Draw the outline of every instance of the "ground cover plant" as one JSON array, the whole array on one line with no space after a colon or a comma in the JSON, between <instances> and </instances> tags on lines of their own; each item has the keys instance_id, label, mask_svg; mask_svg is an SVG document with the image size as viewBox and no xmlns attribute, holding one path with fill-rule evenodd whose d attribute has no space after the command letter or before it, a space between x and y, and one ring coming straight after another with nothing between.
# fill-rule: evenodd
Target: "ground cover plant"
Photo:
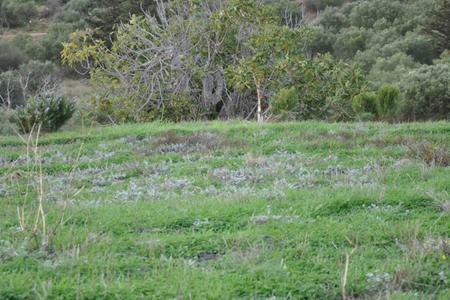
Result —
<instances>
[{"instance_id":1,"label":"ground cover plant","mask_svg":"<svg viewBox=\"0 0 450 300\"><path fill-rule=\"evenodd\" d=\"M449 299L450 220L449 122L391 125L380 123L329 124L312 122L261 124L242 122L221 122L168 124L156 123L125 125L46 134L27 148L24 140L14 136L0 136L0 299L141 299L145 298L214 299L244 298L249 299ZM32 228L40 197L43 205L45 228L39 217L37 230Z\"/></svg>"}]
</instances>

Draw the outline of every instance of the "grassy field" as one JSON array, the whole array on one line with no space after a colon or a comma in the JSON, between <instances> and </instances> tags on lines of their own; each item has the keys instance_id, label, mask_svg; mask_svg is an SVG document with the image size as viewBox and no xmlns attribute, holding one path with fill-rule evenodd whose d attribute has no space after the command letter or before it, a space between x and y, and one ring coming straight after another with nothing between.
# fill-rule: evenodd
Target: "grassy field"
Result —
<instances>
[{"instance_id":1,"label":"grassy field","mask_svg":"<svg viewBox=\"0 0 450 300\"><path fill-rule=\"evenodd\" d=\"M45 135L41 137L36 155L17 137L0 137L0 299L168 299L290 299L450 299L450 294L450 215L450 171L449 166L450 126L449 122L393 125L370 123L346 124L329 124L314 122L269 124L212 122L208 123L127 125ZM36 222L40 196L43 209ZM41 177L43 192L39 192ZM42 227L42 215L47 223Z\"/></svg>"}]
</instances>

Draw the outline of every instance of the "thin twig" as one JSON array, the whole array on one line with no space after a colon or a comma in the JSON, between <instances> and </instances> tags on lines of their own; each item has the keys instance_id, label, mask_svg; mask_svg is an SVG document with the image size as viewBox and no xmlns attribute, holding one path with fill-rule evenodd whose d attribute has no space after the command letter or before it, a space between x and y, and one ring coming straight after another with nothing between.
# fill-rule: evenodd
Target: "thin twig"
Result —
<instances>
[{"instance_id":1,"label":"thin twig","mask_svg":"<svg viewBox=\"0 0 450 300\"><path fill-rule=\"evenodd\" d=\"M342 298L343 300L347 300L348 299L347 296L346 288L348 276L348 272L350 260L351 255L356 251L357 247L355 246L354 246L350 253L346 253L346 258L345 262L344 273L342 279Z\"/></svg>"}]
</instances>

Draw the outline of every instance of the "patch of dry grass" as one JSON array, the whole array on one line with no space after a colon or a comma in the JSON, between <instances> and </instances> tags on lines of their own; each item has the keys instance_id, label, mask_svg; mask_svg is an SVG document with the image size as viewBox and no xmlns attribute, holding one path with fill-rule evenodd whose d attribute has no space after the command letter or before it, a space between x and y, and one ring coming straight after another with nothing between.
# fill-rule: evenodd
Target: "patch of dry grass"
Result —
<instances>
[{"instance_id":1,"label":"patch of dry grass","mask_svg":"<svg viewBox=\"0 0 450 300\"><path fill-rule=\"evenodd\" d=\"M450 163L450 155L448 147L445 145L437 145L427 141L417 141L408 139L404 143L408 150L408 155L413 158L422 160L429 165L447 167Z\"/></svg>"}]
</instances>

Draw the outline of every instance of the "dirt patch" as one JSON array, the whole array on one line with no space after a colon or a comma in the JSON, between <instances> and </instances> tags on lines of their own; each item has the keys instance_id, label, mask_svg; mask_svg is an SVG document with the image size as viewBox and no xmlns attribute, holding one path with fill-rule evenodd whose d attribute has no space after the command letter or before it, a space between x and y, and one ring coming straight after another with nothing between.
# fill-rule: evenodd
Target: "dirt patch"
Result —
<instances>
[{"instance_id":1,"label":"dirt patch","mask_svg":"<svg viewBox=\"0 0 450 300\"><path fill-rule=\"evenodd\" d=\"M326 139L342 141L355 141L355 139L366 136L367 135L363 132L359 131L352 131L346 130L334 131L329 130L325 131L322 131L318 132L314 131L306 131L297 136L297 138L303 141L306 140L314 140L318 139L321 140Z\"/></svg>"},{"instance_id":2,"label":"dirt patch","mask_svg":"<svg viewBox=\"0 0 450 300\"><path fill-rule=\"evenodd\" d=\"M219 135L207 132L190 135L182 135L172 131L164 132L152 142L153 151L159 153L181 153L204 152L208 152L235 148L239 148L246 144L244 141L234 140L220 136Z\"/></svg>"},{"instance_id":3,"label":"dirt patch","mask_svg":"<svg viewBox=\"0 0 450 300\"><path fill-rule=\"evenodd\" d=\"M219 259L222 258L223 255L222 255L217 252L203 252L197 255L198 262L205 262L214 261Z\"/></svg>"},{"instance_id":4,"label":"dirt patch","mask_svg":"<svg viewBox=\"0 0 450 300\"><path fill-rule=\"evenodd\" d=\"M6 40L11 40L15 37L19 35L25 35L30 36L33 40L37 40L47 35L47 33L45 32L23 32L17 33L9 32L5 32L1 37Z\"/></svg>"}]
</instances>

